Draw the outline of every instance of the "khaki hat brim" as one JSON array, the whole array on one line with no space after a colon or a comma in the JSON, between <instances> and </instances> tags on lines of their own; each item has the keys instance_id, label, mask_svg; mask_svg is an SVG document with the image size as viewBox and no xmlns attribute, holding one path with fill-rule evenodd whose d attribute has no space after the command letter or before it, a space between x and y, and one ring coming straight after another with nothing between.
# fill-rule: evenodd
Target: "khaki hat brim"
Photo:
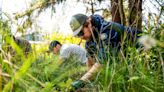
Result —
<instances>
[{"instance_id":1,"label":"khaki hat brim","mask_svg":"<svg viewBox=\"0 0 164 92\"><path fill-rule=\"evenodd\" d=\"M73 36L77 36L77 35L81 30L83 26L80 26L77 30L73 32Z\"/></svg>"}]
</instances>

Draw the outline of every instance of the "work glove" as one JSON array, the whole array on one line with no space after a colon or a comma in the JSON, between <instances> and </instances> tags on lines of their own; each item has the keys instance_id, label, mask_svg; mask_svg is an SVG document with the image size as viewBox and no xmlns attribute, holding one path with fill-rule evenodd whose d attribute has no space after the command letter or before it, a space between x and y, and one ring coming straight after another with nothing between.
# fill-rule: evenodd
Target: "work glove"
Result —
<instances>
[{"instance_id":1,"label":"work glove","mask_svg":"<svg viewBox=\"0 0 164 92\"><path fill-rule=\"evenodd\" d=\"M72 83L72 87L76 90L84 87L85 86L85 82L81 80L78 80Z\"/></svg>"}]
</instances>

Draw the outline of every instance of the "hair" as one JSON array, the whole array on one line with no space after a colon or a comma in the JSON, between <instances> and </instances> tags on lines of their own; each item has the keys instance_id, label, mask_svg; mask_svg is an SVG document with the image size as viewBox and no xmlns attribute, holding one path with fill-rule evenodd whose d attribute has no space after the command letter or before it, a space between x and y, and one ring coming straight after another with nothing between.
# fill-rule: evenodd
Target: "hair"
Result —
<instances>
[{"instance_id":1,"label":"hair","mask_svg":"<svg viewBox=\"0 0 164 92\"><path fill-rule=\"evenodd\" d=\"M55 40L50 43L50 44L54 46L55 47L59 44L60 45L62 44L58 41Z\"/></svg>"},{"instance_id":2,"label":"hair","mask_svg":"<svg viewBox=\"0 0 164 92\"><path fill-rule=\"evenodd\" d=\"M51 50L58 45L63 45L58 41L55 40L51 42L49 46L49 50Z\"/></svg>"}]
</instances>

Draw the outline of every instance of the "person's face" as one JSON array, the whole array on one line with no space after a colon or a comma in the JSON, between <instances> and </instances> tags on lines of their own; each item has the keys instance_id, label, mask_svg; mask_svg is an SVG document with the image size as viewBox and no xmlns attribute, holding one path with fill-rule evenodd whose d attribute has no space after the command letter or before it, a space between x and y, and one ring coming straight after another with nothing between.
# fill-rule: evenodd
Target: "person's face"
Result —
<instances>
[{"instance_id":1,"label":"person's face","mask_svg":"<svg viewBox=\"0 0 164 92\"><path fill-rule=\"evenodd\" d=\"M57 46L53 48L53 54L58 54L60 50L61 47L58 43Z\"/></svg>"},{"instance_id":2,"label":"person's face","mask_svg":"<svg viewBox=\"0 0 164 92\"><path fill-rule=\"evenodd\" d=\"M84 24L82 29L78 35L76 35L82 39L86 40L90 40L92 36L92 32L91 34L92 30L92 25L89 19L88 18L87 23Z\"/></svg>"}]
</instances>

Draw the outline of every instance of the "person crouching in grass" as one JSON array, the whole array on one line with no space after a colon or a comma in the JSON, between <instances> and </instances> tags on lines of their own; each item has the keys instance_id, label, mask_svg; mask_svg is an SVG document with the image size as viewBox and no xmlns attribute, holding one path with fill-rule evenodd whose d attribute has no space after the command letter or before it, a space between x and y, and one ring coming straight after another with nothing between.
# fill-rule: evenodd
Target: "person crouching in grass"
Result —
<instances>
[{"instance_id":1,"label":"person crouching in grass","mask_svg":"<svg viewBox=\"0 0 164 92\"><path fill-rule=\"evenodd\" d=\"M82 64L86 64L88 68L88 71L94 63L93 62L89 62L93 60L88 60L86 50L78 45L74 44L62 44L58 41L55 40L51 42L49 46L49 51L47 52L53 52L53 54L59 54L59 64L63 63L65 61L73 56L75 57L77 61L78 61Z\"/></svg>"},{"instance_id":2,"label":"person crouching in grass","mask_svg":"<svg viewBox=\"0 0 164 92\"><path fill-rule=\"evenodd\" d=\"M70 23L70 28L71 28L73 32L73 36L76 37L86 40L85 47L87 51L88 57L90 60L94 60L95 62L94 64L87 73L86 73L78 80L74 82L73 82L72 86L76 89L84 88L83 87L85 82L89 82L92 78L93 80L93 76L102 69L102 65L106 62L109 56L108 57L108 53L113 52L119 52L120 49L124 42L123 38L127 38L129 42L134 43L136 48L138 44L136 42L139 37L141 37L138 35L142 32L136 28L133 28L129 26L125 26L121 24L110 21L106 21L102 16L95 14L96 15L87 16L83 14L76 14L72 16Z\"/></svg>"}]
</instances>

